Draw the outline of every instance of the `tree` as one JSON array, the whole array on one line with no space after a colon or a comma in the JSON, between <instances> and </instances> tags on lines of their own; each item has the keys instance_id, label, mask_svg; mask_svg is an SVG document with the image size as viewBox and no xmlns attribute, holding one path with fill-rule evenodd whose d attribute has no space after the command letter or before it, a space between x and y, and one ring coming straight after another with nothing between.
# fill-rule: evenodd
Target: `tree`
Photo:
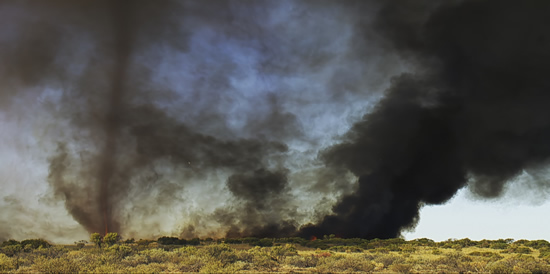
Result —
<instances>
[{"instance_id":1,"label":"tree","mask_svg":"<svg viewBox=\"0 0 550 274\"><path fill-rule=\"evenodd\" d=\"M10 240L2 242L2 245L1 243L0 247L4 247L14 245L19 245L20 243L21 242L11 239Z\"/></svg>"},{"instance_id":2,"label":"tree","mask_svg":"<svg viewBox=\"0 0 550 274\"><path fill-rule=\"evenodd\" d=\"M21 246L24 247L29 246L30 249L36 249L40 247L44 248L48 248L52 246L50 243L45 240L41 239L26 239L28 240L24 240L21 242Z\"/></svg>"},{"instance_id":3,"label":"tree","mask_svg":"<svg viewBox=\"0 0 550 274\"><path fill-rule=\"evenodd\" d=\"M96 243L94 244L98 247L101 247L102 240L102 236L98 233L92 233L90 237L90 242Z\"/></svg>"},{"instance_id":4,"label":"tree","mask_svg":"<svg viewBox=\"0 0 550 274\"><path fill-rule=\"evenodd\" d=\"M158 238L157 243L158 243L162 245L183 245L187 244L187 241L184 239L180 239L176 237L168 237L165 236Z\"/></svg>"},{"instance_id":5,"label":"tree","mask_svg":"<svg viewBox=\"0 0 550 274\"><path fill-rule=\"evenodd\" d=\"M111 233L107 233L103 238L103 242L109 246L110 246L118 242L120 238L119 237L118 233L114 232L109 232Z\"/></svg>"},{"instance_id":6,"label":"tree","mask_svg":"<svg viewBox=\"0 0 550 274\"><path fill-rule=\"evenodd\" d=\"M192 245L200 245L200 239L198 238L194 238L192 239L188 241L187 240L187 244Z\"/></svg>"},{"instance_id":7,"label":"tree","mask_svg":"<svg viewBox=\"0 0 550 274\"><path fill-rule=\"evenodd\" d=\"M81 240L77 242L74 242L77 247L77 248L82 249L88 242L85 240Z\"/></svg>"}]
</instances>

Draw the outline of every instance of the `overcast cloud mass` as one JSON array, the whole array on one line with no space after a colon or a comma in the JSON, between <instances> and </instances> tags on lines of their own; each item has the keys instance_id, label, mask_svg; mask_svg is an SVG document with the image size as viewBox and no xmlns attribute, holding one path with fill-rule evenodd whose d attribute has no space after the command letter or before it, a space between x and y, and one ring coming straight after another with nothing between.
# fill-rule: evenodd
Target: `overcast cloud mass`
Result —
<instances>
[{"instance_id":1,"label":"overcast cloud mass","mask_svg":"<svg viewBox=\"0 0 550 274\"><path fill-rule=\"evenodd\" d=\"M182 237L296 236L310 237L332 234L343 237L385 238L399 236L403 229L415 227L422 205L446 203L459 190L467 186L477 198L501 197L508 183L528 173L530 180L525 186L547 194L547 165L550 155L550 99L549 2L541 0L395 1L60 1L0 1L0 188L0 239L40 237L61 241L86 237L86 233L115 231L127 238L149 238L167 234Z\"/></svg>"}]
</instances>

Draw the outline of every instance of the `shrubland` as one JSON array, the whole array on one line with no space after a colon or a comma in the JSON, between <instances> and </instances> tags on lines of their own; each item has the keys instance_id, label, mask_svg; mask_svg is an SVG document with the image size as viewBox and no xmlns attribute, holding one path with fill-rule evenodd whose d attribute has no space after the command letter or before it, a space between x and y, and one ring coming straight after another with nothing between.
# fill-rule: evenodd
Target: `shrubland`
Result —
<instances>
[{"instance_id":1,"label":"shrubland","mask_svg":"<svg viewBox=\"0 0 550 274\"><path fill-rule=\"evenodd\" d=\"M0 273L29 273L33 272L58 273L90 272L97 273L145 273L178 272L227 273L244 272L310 272L331 273L338 272L435 273L459 272L514 273L550 273L550 243L544 240L531 241L506 239L474 241L469 239L451 240L436 242L429 239L419 239L408 241L401 239L343 239L331 235L313 240L298 238L281 238L201 239L179 239L175 237L162 237L155 240L122 240L115 232L103 236L93 233L90 238L90 243L83 240L71 245L53 245L43 239L34 239L21 241L9 240L2 243L0 249Z\"/></svg>"}]
</instances>

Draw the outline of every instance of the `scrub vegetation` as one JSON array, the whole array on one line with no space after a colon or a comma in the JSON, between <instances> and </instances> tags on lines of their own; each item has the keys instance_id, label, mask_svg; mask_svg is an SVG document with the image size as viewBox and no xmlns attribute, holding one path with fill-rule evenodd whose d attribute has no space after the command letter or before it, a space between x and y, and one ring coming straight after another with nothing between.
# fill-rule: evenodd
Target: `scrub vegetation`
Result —
<instances>
[{"instance_id":1,"label":"scrub vegetation","mask_svg":"<svg viewBox=\"0 0 550 274\"><path fill-rule=\"evenodd\" d=\"M429 239L419 239L408 241L399 238L382 240L348 239L337 238L333 234L320 239L284 238L197 239L179 239L175 237L162 237L155 240L123 240L115 233L110 233L103 237L95 233L90 236L90 242L80 240L73 245L52 245L43 239L34 239L21 241L9 240L2 243L0 251L0 272L5 273L68 273L83 272L108 273L204 272L208 273L263 272L297 272L301 273L318 272L323 273L346 272L424 273L475 272L502 273L550 273L550 242L543 240L516 240L508 239L475 241L468 239L451 239L441 242L435 242Z\"/></svg>"}]
</instances>

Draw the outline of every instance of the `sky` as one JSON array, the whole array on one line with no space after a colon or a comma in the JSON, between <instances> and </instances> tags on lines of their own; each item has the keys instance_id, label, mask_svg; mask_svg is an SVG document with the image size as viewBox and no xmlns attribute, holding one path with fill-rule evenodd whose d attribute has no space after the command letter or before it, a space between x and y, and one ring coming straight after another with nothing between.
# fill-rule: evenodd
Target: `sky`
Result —
<instances>
[{"instance_id":1,"label":"sky","mask_svg":"<svg viewBox=\"0 0 550 274\"><path fill-rule=\"evenodd\" d=\"M0 1L0 179L0 239L45 238L59 243L86 239L89 233L116 231L127 238L153 238L166 235L182 237L264 237L336 235L340 237L382 238L403 236L407 239L427 237L439 241L451 238L490 239L549 239L546 220L550 151L550 114L547 107L549 82L544 71L550 63L547 50L548 2L530 1L517 5L512 1L341 1L99 1L79 2L62 0L36 3L31 1Z\"/></svg>"},{"instance_id":2,"label":"sky","mask_svg":"<svg viewBox=\"0 0 550 274\"><path fill-rule=\"evenodd\" d=\"M506 239L511 238L516 240L523 239L533 240L540 239L549 239L549 234L546 228L549 224L545 217L550 207L550 202L546 201L534 204L518 201L508 202L503 199L492 201L484 201L473 199L466 188L458 192L456 196L444 205L433 205L422 208L420 212L420 220L414 231L405 232L403 236L408 240L420 238L428 238L437 241L444 241L450 239L459 239L468 238L472 240L493 239Z\"/></svg>"}]
</instances>

